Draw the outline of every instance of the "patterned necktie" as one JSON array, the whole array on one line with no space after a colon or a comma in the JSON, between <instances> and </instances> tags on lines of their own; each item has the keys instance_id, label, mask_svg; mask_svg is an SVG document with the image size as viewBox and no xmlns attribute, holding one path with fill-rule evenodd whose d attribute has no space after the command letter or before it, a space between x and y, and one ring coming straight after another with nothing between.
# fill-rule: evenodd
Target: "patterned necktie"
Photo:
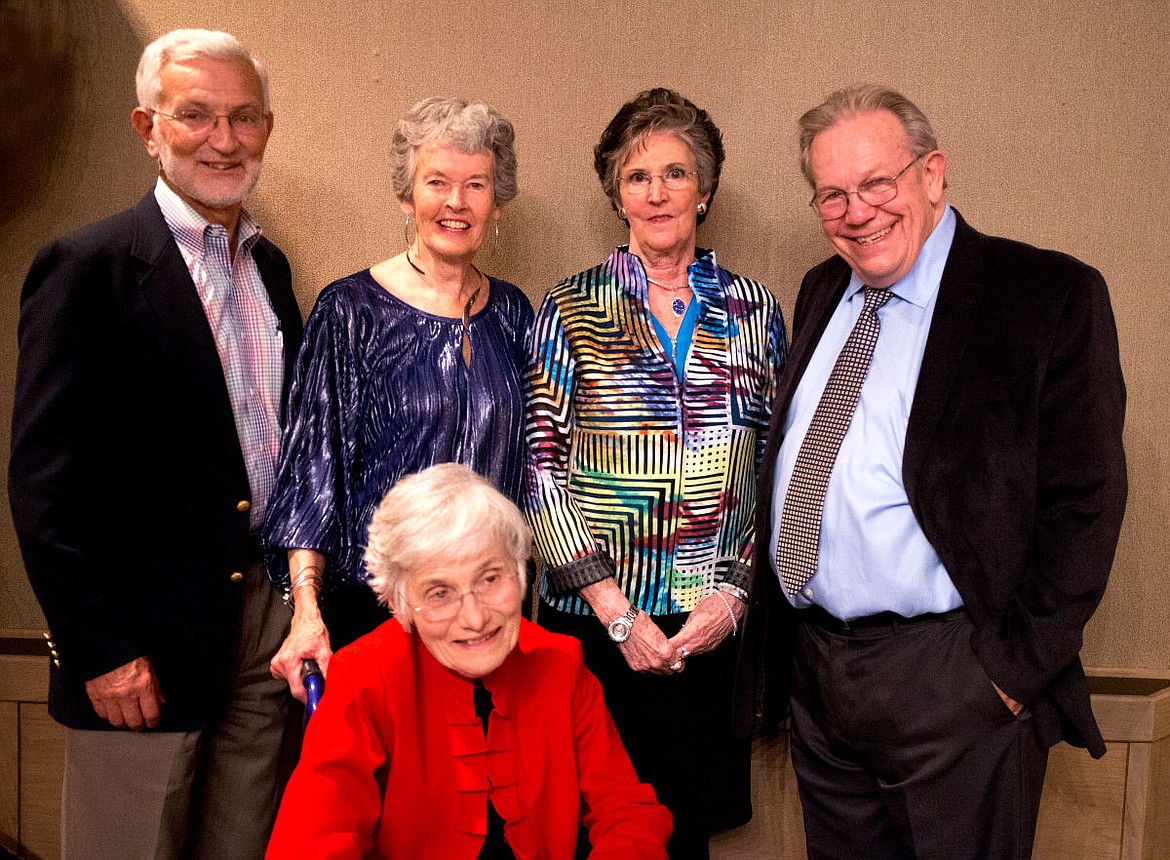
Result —
<instances>
[{"instance_id":1,"label":"patterned necktie","mask_svg":"<svg viewBox=\"0 0 1170 860\"><path fill-rule=\"evenodd\" d=\"M816 573L822 515L827 485L843 438L851 422L880 331L880 322L877 312L890 298L889 290L865 287L863 308L833 367L799 450L793 469L782 513L777 549L776 565L789 594L797 594Z\"/></svg>"}]
</instances>

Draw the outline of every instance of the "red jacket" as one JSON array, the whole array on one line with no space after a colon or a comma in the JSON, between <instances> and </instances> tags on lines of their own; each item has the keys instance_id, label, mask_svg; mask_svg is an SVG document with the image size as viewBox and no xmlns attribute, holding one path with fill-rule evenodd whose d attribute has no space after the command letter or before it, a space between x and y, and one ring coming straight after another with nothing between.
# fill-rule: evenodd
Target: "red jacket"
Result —
<instances>
[{"instance_id":1,"label":"red jacket","mask_svg":"<svg viewBox=\"0 0 1170 860\"><path fill-rule=\"evenodd\" d=\"M600 684L583 666L579 642L522 621L518 645L502 666L484 680L494 702L487 740L473 706L473 684L440 665L418 639L392 620L336 654L331 664L326 693L309 726L300 762L287 787L268 850L268 860L358 857L475 859L486 835L487 794L505 822L505 835L518 860L573 860L579 822L589 830L594 860L665 859L672 818L648 785L639 782L604 704Z\"/></svg>"}]
</instances>

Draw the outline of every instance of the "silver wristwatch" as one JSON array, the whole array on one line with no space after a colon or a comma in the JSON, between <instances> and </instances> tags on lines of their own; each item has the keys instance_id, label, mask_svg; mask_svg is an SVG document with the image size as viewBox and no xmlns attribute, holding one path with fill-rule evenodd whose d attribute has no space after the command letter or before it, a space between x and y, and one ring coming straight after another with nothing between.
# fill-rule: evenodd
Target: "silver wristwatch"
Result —
<instances>
[{"instance_id":1,"label":"silver wristwatch","mask_svg":"<svg viewBox=\"0 0 1170 860\"><path fill-rule=\"evenodd\" d=\"M622 616L609 624L607 630L609 638L614 642L619 644L625 642L629 637L631 633L633 624L638 614L638 610L635 606L631 604L627 612Z\"/></svg>"}]
</instances>

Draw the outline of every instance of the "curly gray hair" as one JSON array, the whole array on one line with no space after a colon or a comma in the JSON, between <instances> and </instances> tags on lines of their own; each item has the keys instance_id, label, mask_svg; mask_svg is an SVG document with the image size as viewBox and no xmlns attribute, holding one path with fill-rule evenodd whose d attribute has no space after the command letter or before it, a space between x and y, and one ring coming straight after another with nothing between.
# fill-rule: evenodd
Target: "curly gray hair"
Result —
<instances>
[{"instance_id":1,"label":"curly gray hair","mask_svg":"<svg viewBox=\"0 0 1170 860\"><path fill-rule=\"evenodd\" d=\"M594 166L604 191L616 212L620 208L619 173L633 152L654 133L663 132L674 134L686 144L695 160L699 181L699 195L708 195L708 208L697 216L697 223L702 224L706 217L718 186L725 154L720 131L706 111L671 89L660 87L641 92L621 107L607 126L594 150Z\"/></svg>"},{"instance_id":2,"label":"curly gray hair","mask_svg":"<svg viewBox=\"0 0 1170 860\"><path fill-rule=\"evenodd\" d=\"M426 143L437 143L450 146L469 154L488 152L493 156L493 200L497 207L513 199L518 192L517 161L514 149L514 130L511 122L486 103L456 98L431 97L418 102L399 120L391 141L392 185L395 194L400 201L410 201L416 174L418 148Z\"/></svg>"}]
</instances>

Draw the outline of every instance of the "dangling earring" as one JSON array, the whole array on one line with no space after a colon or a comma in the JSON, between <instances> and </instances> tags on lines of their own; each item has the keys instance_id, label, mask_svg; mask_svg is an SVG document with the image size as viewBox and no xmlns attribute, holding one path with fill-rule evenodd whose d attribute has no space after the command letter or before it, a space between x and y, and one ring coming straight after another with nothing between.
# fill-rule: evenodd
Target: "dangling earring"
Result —
<instances>
[{"instance_id":1,"label":"dangling earring","mask_svg":"<svg viewBox=\"0 0 1170 860\"><path fill-rule=\"evenodd\" d=\"M625 208L619 206L617 210L617 214L620 220L624 221L628 220L627 216L627 212Z\"/></svg>"},{"instance_id":2,"label":"dangling earring","mask_svg":"<svg viewBox=\"0 0 1170 860\"><path fill-rule=\"evenodd\" d=\"M706 202L701 202L697 205L696 210L698 215L704 215L707 211L707 206Z\"/></svg>"},{"instance_id":3,"label":"dangling earring","mask_svg":"<svg viewBox=\"0 0 1170 860\"><path fill-rule=\"evenodd\" d=\"M493 241L492 246L489 252L489 259L494 259L500 243L500 234L499 221L497 220L493 222Z\"/></svg>"}]
</instances>

